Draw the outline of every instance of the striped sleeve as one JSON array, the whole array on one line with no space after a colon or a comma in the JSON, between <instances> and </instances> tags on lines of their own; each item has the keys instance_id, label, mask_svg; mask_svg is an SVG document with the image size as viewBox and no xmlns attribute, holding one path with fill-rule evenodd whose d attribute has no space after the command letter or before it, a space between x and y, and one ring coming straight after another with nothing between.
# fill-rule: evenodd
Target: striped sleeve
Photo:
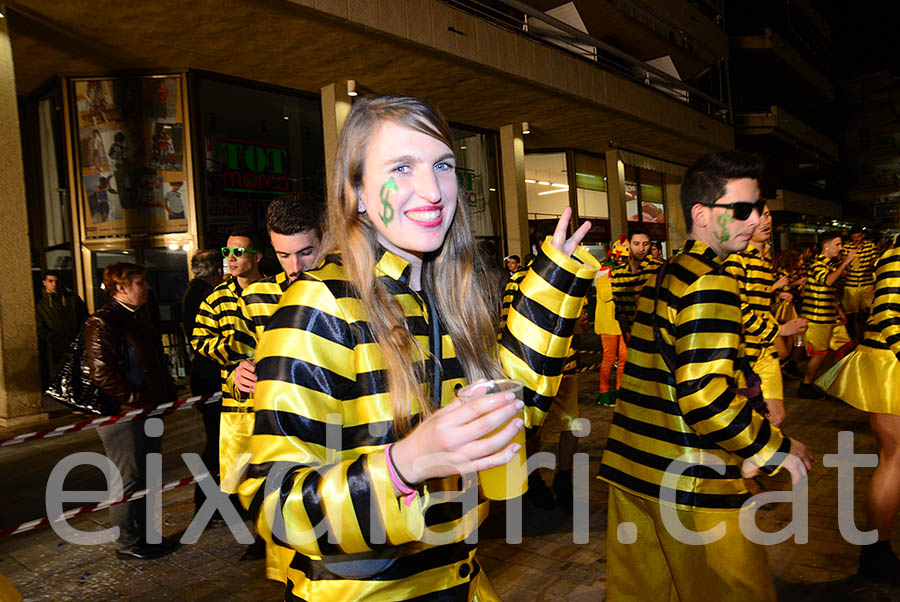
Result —
<instances>
[{"instance_id":1,"label":"striped sleeve","mask_svg":"<svg viewBox=\"0 0 900 602\"><path fill-rule=\"evenodd\" d=\"M750 302L748 290L749 273L744 263L744 257L735 252L723 264L726 272L734 277L737 282L739 290L743 329L744 335L762 343L772 343L777 334L779 327L773 318L771 312L761 312L754 309Z\"/></svg>"},{"instance_id":2,"label":"striped sleeve","mask_svg":"<svg viewBox=\"0 0 900 602\"><path fill-rule=\"evenodd\" d=\"M878 262L876 269L876 286L872 312L869 322L868 327L879 331L885 342L900 362L900 248L895 245L893 249L886 252Z\"/></svg>"},{"instance_id":3,"label":"striped sleeve","mask_svg":"<svg viewBox=\"0 0 900 602\"><path fill-rule=\"evenodd\" d=\"M420 539L425 524L421 497L408 507L395 496L382 445L361 455L358 449L348 449L346 438L353 435L354 427L367 428L367 424L355 425L345 413L342 400L349 397L356 378L358 362L366 363L365 352L357 356L354 331L332 293L320 280L302 278L287 292L260 340L257 351L257 384L255 394L255 425L248 449L252 457L247 477L238 490L243 504L251 509L260 533L311 557L368 552L385 543L396 546Z\"/></svg>"},{"instance_id":4,"label":"striped sleeve","mask_svg":"<svg viewBox=\"0 0 900 602\"><path fill-rule=\"evenodd\" d=\"M558 390L577 321L580 315L585 297L600 265L582 246L570 257L553 247L548 240L543 243L541 253L518 285L518 292L512 300L506 322L500 336L499 355L501 363L507 375L525 382L524 400L526 405L525 417L526 427L533 429L541 424Z\"/></svg>"},{"instance_id":5,"label":"striped sleeve","mask_svg":"<svg viewBox=\"0 0 900 602\"><path fill-rule=\"evenodd\" d=\"M232 366L253 353L253 339L235 338L235 324L243 319L237 304L239 297L231 287L230 280L218 285L214 290L201 304L195 318L195 327L191 337L191 345L197 353L214 361L224 367Z\"/></svg>"},{"instance_id":6,"label":"striped sleeve","mask_svg":"<svg viewBox=\"0 0 900 602\"><path fill-rule=\"evenodd\" d=\"M681 300L681 307L675 318L675 378L677 401L685 421L694 431L703 435L720 447L752 462L758 466L764 466L776 452L788 450L781 432L760 415L752 410L745 397L734 391L737 358L741 344L742 319L738 287L734 279L726 274L709 273L700 277L687 288ZM768 466L764 471L773 473L779 466Z\"/></svg>"}]
</instances>

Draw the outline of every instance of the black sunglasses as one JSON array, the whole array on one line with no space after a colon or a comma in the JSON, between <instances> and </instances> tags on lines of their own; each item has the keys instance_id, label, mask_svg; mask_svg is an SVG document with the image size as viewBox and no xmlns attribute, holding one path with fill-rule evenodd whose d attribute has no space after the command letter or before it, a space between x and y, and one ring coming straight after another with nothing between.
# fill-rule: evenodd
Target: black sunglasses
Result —
<instances>
[{"instance_id":1,"label":"black sunglasses","mask_svg":"<svg viewBox=\"0 0 900 602\"><path fill-rule=\"evenodd\" d=\"M227 258L231 252L235 258L239 258L245 253L257 253L258 251L253 249L245 248L237 248L221 247L222 257Z\"/></svg>"},{"instance_id":2,"label":"black sunglasses","mask_svg":"<svg viewBox=\"0 0 900 602\"><path fill-rule=\"evenodd\" d=\"M697 203L704 206L723 208L732 210L734 219L740 221L746 221L755 209L761 217L766 205L766 200L760 200L755 202L743 201L723 204L711 203Z\"/></svg>"}]
</instances>

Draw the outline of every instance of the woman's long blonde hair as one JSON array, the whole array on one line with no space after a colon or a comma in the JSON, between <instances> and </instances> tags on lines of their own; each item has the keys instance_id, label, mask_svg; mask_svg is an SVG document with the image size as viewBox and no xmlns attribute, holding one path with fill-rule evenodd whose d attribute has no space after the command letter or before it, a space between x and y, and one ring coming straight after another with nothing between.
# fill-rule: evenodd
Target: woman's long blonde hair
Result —
<instances>
[{"instance_id":1,"label":"woman's long blonde hair","mask_svg":"<svg viewBox=\"0 0 900 602\"><path fill-rule=\"evenodd\" d=\"M328 200L328 226L323 243L324 252L339 251L351 286L361 300L370 326L385 360L388 390L392 398L392 418L399 438L411 428L411 414L418 411L424 420L434 409L423 394L425 352L406 328L403 308L375 276L376 256L379 244L368 216L359 210L368 144L377 133L382 122L388 121L430 135L453 149L451 130L437 110L422 100L399 96L382 96L357 99L345 122L337 149ZM432 291L442 324L453 341L457 357L468 380L503 377L496 359L496 338L491 311L498 284L488 282L470 225L467 204L458 199L456 212L441 249L423 258L422 288Z\"/></svg>"}]
</instances>

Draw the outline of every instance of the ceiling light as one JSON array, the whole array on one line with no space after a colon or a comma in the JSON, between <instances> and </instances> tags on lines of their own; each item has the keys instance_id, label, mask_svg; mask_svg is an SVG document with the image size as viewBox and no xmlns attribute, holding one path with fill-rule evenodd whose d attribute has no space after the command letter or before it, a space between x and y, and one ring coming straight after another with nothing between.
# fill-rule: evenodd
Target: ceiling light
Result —
<instances>
[{"instance_id":1,"label":"ceiling light","mask_svg":"<svg viewBox=\"0 0 900 602\"><path fill-rule=\"evenodd\" d=\"M563 192L567 192L568 188L564 189L556 189L537 193L539 196L546 195Z\"/></svg>"},{"instance_id":2,"label":"ceiling light","mask_svg":"<svg viewBox=\"0 0 900 602\"><path fill-rule=\"evenodd\" d=\"M567 189L570 187L566 184L555 183L551 183L551 186L559 188L563 188Z\"/></svg>"},{"instance_id":3,"label":"ceiling light","mask_svg":"<svg viewBox=\"0 0 900 602\"><path fill-rule=\"evenodd\" d=\"M175 251L179 249L180 248L178 244L176 243L171 243L168 245L168 249L171 250Z\"/></svg>"},{"instance_id":4,"label":"ceiling light","mask_svg":"<svg viewBox=\"0 0 900 602\"><path fill-rule=\"evenodd\" d=\"M548 181L538 181L537 183L541 185L549 186L551 183Z\"/></svg>"},{"instance_id":5,"label":"ceiling light","mask_svg":"<svg viewBox=\"0 0 900 602\"><path fill-rule=\"evenodd\" d=\"M526 177L525 182L528 183L533 184L537 183L536 180L527 178Z\"/></svg>"},{"instance_id":6,"label":"ceiling light","mask_svg":"<svg viewBox=\"0 0 900 602\"><path fill-rule=\"evenodd\" d=\"M523 121L522 124L522 131L523 135L526 135L531 133L530 126L529 128L529 124L527 121Z\"/></svg>"},{"instance_id":7,"label":"ceiling light","mask_svg":"<svg viewBox=\"0 0 900 602\"><path fill-rule=\"evenodd\" d=\"M347 80L347 95L353 97L358 95L356 88L356 81L351 79L352 80Z\"/></svg>"},{"instance_id":8,"label":"ceiling light","mask_svg":"<svg viewBox=\"0 0 900 602\"><path fill-rule=\"evenodd\" d=\"M461 146L460 147L461 150L466 150L467 148L467 146L463 146L465 145Z\"/></svg>"}]
</instances>

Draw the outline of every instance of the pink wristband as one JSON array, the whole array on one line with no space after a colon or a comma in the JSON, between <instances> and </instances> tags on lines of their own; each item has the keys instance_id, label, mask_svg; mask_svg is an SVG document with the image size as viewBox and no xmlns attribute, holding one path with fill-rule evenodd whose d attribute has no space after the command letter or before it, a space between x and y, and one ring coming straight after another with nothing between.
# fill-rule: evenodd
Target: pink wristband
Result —
<instances>
[{"instance_id":1,"label":"pink wristband","mask_svg":"<svg viewBox=\"0 0 900 602\"><path fill-rule=\"evenodd\" d=\"M385 447L385 458L391 480L394 486L403 494L403 498L405 505L409 507L415 499L418 494L416 490L409 487L405 484L396 471L390 455L390 450L393 445L393 442Z\"/></svg>"}]
</instances>

